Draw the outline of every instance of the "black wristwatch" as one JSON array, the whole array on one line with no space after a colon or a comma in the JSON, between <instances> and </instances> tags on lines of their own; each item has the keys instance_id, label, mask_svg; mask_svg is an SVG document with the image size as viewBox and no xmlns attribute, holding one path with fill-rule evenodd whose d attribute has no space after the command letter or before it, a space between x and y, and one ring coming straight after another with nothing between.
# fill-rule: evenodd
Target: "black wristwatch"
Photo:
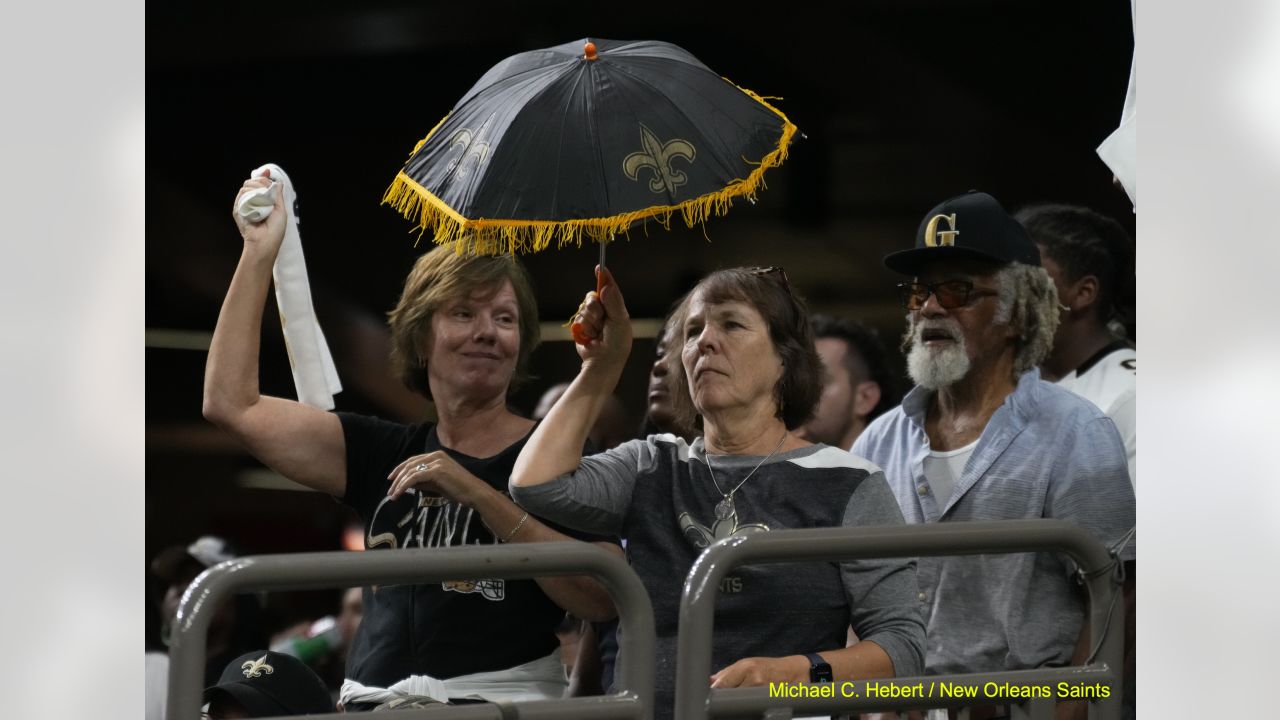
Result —
<instances>
[{"instance_id":1,"label":"black wristwatch","mask_svg":"<svg viewBox=\"0 0 1280 720\"><path fill-rule=\"evenodd\" d=\"M831 666L821 656L816 653L808 653L804 655L811 662L809 674L810 682L815 683L825 682L829 683L834 681Z\"/></svg>"}]
</instances>

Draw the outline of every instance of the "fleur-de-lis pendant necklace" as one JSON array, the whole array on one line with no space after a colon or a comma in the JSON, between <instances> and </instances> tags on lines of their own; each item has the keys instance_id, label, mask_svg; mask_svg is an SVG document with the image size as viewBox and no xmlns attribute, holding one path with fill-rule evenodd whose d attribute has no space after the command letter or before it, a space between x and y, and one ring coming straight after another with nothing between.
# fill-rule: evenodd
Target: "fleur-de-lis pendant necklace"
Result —
<instances>
[{"instance_id":1,"label":"fleur-de-lis pendant necklace","mask_svg":"<svg viewBox=\"0 0 1280 720\"><path fill-rule=\"evenodd\" d=\"M778 452L787 437L786 429L773 450L766 456L734 487L727 493L721 490L712 468L710 452L706 454L706 464L715 488L722 496L722 500L718 502L715 508L715 515L717 520L724 520L736 515L736 508L734 502L734 495L760 468L764 464Z\"/></svg>"}]
</instances>

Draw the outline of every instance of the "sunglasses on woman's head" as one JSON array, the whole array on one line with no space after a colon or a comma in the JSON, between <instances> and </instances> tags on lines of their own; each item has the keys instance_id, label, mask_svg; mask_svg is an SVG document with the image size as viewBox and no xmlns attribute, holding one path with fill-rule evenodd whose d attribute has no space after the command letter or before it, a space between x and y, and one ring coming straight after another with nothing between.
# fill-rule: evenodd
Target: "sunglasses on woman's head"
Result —
<instances>
[{"instance_id":1,"label":"sunglasses on woman's head","mask_svg":"<svg viewBox=\"0 0 1280 720\"><path fill-rule=\"evenodd\" d=\"M772 266L768 267L756 267L751 270L753 275L759 277L764 277L772 275L777 275L781 283L788 293L792 292L790 284L784 268L780 266Z\"/></svg>"}]
</instances>

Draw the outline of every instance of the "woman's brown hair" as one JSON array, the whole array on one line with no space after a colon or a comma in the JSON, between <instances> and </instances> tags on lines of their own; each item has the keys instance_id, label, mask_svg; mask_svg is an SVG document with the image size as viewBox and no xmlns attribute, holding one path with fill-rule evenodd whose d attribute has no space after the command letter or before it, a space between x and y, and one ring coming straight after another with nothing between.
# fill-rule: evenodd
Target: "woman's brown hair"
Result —
<instances>
[{"instance_id":1,"label":"woman's brown hair","mask_svg":"<svg viewBox=\"0 0 1280 720\"><path fill-rule=\"evenodd\" d=\"M704 303L742 302L754 307L766 321L774 348L783 363L783 373L774 390L777 416L789 430L799 427L812 418L822 390L823 366L817 353L807 307L803 299L795 294L782 268L743 268L717 270L699 282L672 315L681 347L686 341L684 329L690 303L695 296L700 296ZM676 380L686 391L672 394L678 422L685 426L701 428L701 419L688 390L688 378L682 363L675 363Z\"/></svg>"}]
</instances>

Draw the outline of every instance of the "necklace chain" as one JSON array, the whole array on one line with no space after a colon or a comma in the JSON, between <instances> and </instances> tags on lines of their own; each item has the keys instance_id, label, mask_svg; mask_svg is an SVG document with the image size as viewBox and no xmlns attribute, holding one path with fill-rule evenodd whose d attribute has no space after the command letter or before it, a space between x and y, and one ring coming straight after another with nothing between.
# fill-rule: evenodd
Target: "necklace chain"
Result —
<instances>
[{"instance_id":1,"label":"necklace chain","mask_svg":"<svg viewBox=\"0 0 1280 720\"><path fill-rule=\"evenodd\" d=\"M706 463L714 485L717 491L721 494L723 499L728 500L732 499L733 495L750 479L761 466L776 454L783 444L787 436L785 429L783 434L775 448L766 456L732 489L727 493L721 490L712 467L710 453L706 453Z\"/></svg>"}]
</instances>

